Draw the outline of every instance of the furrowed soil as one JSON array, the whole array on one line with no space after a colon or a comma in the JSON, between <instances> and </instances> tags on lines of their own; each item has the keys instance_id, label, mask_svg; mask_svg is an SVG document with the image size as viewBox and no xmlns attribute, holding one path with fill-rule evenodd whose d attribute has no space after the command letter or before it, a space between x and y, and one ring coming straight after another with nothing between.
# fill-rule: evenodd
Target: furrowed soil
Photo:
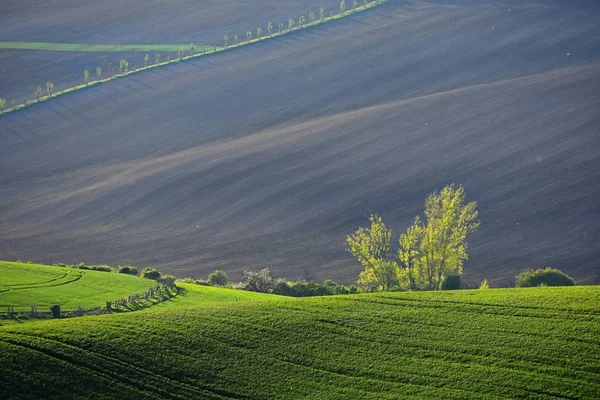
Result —
<instances>
[{"instance_id":1,"label":"furrowed soil","mask_svg":"<svg viewBox=\"0 0 600 400\"><path fill-rule=\"evenodd\" d=\"M0 41L96 44L183 44L187 53L191 42L201 46L222 46L224 34L230 36L232 44L236 33L243 41L248 30L255 34L259 26L267 33L267 23L272 21L275 31L280 20L287 27L288 18L293 17L297 21L302 14L308 21L308 15L312 10L317 15L321 6L325 7L327 16L330 11L339 12L339 0L305 1L255 0L220 1L216 0L200 1L187 0L169 1L126 1L110 0L99 2L69 0L25 1L5 0L0 6ZM106 78L109 62L118 70L120 59L128 60L131 68L144 66L144 53L127 51L106 53L37 51L0 49L0 97L7 99L9 105L13 98L20 103L25 99L32 100L38 85L45 89L46 81L54 82L56 90L83 84L83 69L89 68L94 79L96 66L101 66ZM163 61L168 57L177 58L176 49L170 52L159 51ZM153 63L156 51L149 54Z\"/></svg>"},{"instance_id":2,"label":"furrowed soil","mask_svg":"<svg viewBox=\"0 0 600 400\"><path fill-rule=\"evenodd\" d=\"M600 395L600 291L598 287L571 287L380 294L262 301L207 306L201 302L184 308L149 309L136 313L79 318L0 328L0 394L2 398L21 399L31 398L60 399L64 397L106 399L248 399L415 399L419 398L470 399L554 399L558 398L597 399Z\"/></svg>"},{"instance_id":3,"label":"furrowed soil","mask_svg":"<svg viewBox=\"0 0 600 400\"><path fill-rule=\"evenodd\" d=\"M362 224L368 211L379 212L397 234L422 210L425 195L450 183L464 184L468 197L480 204L482 227L472 238L466 279L508 283L522 268L552 265L566 271L581 282L600 282L597 262L599 258L600 134L600 20L597 5L585 2L488 2L449 1L399 1L341 21L257 45L140 74L69 95L0 118L0 254L5 258L28 258L44 261L155 265L181 276L199 276L217 268L228 269L236 280L244 269L270 267L288 278L334 278L348 283L356 279L360 268L345 251L344 238Z\"/></svg>"}]
</instances>

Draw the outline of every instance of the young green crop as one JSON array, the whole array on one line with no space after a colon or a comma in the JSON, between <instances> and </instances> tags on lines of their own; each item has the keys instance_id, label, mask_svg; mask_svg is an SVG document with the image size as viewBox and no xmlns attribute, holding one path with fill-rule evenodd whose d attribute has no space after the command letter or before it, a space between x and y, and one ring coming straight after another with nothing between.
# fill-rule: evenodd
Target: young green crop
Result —
<instances>
[{"instance_id":1,"label":"young green crop","mask_svg":"<svg viewBox=\"0 0 600 400\"><path fill-rule=\"evenodd\" d=\"M99 308L105 305L107 301L113 301L137 293L141 293L152 287L157 286L155 282L130 275L41 265L5 262L0 262L0 275L2 279L0 285L0 312L4 312L8 306L14 307L15 311L29 311L32 305L37 307L39 311L48 312L53 303L61 305L63 311L72 311L81 306L86 309Z\"/></svg>"},{"instance_id":2,"label":"young green crop","mask_svg":"<svg viewBox=\"0 0 600 400\"><path fill-rule=\"evenodd\" d=\"M211 304L188 294L175 299L187 301L178 305L169 301L140 312L37 323L0 328L0 397L63 398L67 394L72 397L104 399L173 398L349 399L474 398L530 398L540 399L573 398L594 399L600 394L599 366L600 287L573 287L563 288L501 289L445 292L411 292L301 299L284 299L262 294L268 301ZM199 287L200 293L209 289L219 294L226 289ZM31 377L45 382L44 386L32 384Z\"/></svg>"}]
</instances>

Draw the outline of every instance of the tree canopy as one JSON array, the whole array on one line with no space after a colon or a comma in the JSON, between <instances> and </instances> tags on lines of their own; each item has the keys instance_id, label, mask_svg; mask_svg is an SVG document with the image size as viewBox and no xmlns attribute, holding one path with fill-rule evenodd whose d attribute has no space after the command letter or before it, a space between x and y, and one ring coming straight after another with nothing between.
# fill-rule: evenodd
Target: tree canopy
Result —
<instances>
[{"instance_id":1,"label":"tree canopy","mask_svg":"<svg viewBox=\"0 0 600 400\"><path fill-rule=\"evenodd\" d=\"M380 290L438 290L448 275L462 275L464 262L468 259L467 248L467 236L476 230L479 225L477 206L475 202L465 203L465 192L462 186L449 185L439 192L434 192L427 197L425 204L425 216L424 221L417 215L412 224L399 238L397 251L391 251L392 230L387 228L381 216L374 214L369 216L370 228L360 228L352 235L347 238L348 250L364 268L357 283L367 285L377 286Z\"/></svg>"}]
</instances>

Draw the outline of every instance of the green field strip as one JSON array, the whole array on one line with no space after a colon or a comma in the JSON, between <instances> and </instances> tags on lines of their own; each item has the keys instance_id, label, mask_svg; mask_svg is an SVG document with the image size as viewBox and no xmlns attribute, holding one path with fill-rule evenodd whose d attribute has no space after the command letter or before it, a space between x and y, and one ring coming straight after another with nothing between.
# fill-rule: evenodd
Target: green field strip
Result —
<instances>
[{"instance_id":1,"label":"green field strip","mask_svg":"<svg viewBox=\"0 0 600 400\"><path fill-rule=\"evenodd\" d=\"M128 376L126 382L135 386L135 382L159 382L169 389L168 393L159 387L145 383L145 387L137 387L138 391L149 388L151 392L160 394L162 398L188 399L190 395L199 396L204 399L224 399L239 398L239 396L217 389L215 394L215 389L207 386L201 387L196 387L181 381L153 371L117 357L96 352L91 349L85 349L74 344L22 332L18 334L1 332L0 338L6 342L16 344L20 344L24 347L42 351L52 351L55 355L58 349L65 350L60 354L67 355L67 350L73 352L75 356L69 356L68 362L75 362L81 365L74 353L84 353L82 359L90 359L94 361L84 365L98 371L97 365L107 365L109 371L121 371L126 370L134 373L133 377ZM25 341L31 341L26 346L20 338L26 338ZM42 347L40 343L47 342L47 347ZM178 393L173 393L174 388L179 389ZM30 344L35 340L35 345ZM3 334L7 336L2 339Z\"/></svg>"},{"instance_id":2,"label":"green field strip","mask_svg":"<svg viewBox=\"0 0 600 400\"><path fill-rule=\"evenodd\" d=\"M488 369L495 374L523 374L529 377L531 382L540 380L540 375L532 374L528 368L536 366L535 359L528 363L522 363L516 369L510 361L518 353L505 358L493 358L474 351L471 356L465 359L464 349L459 353L453 348L430 350L415 342L411 343L404 337L401 350L397 355L402 358L402 365L397 367L396 373L404 373L406 381L428 387L451 388L458 376L456 372L450 379L444 377L444 371L450 367L458 368L468 362L471 369L479 369L485 374ZM396 353L390 346L394 342L374 339L380 332L363 327L359 329L349 329L343 330L341 326L333 324L320 324L325 334L329 337L337 337L332 341L338 345L343 344L342 348L360 348L361 344L370 345L376 343L392 352L391 357ZM525 394L538 393L554 396L559 392L557 388L554 392L543 389L551 383L545 381L538 384L536 390L525 390L517 386L513 387L509 385L503 389L502 396L522 398ZM357 378L365 378L390 383L386 377L385 371L365 370L355 370L345 375ZM310 358L293 361L297 365L333 373L339 373L339 366L331 365L327 367L315 365L315 360ZM238 321L232 322L226 319L220 320L211 320L211 325L230 325L231 330L242 325L246 334L256 326ZM490 392L494 388L493 384L487 384L483 382L478 382L473 384L476 391ZM558 383L552 382L559 386L566 383L574 384L577 379L553 376ZM492 362L505 359L507 365L501 366ZM418 366L420 371L430 371L426 373L415 373L410 370ZM431 340L436 340L439 336L443 337L446 332L439 332ZM264 326L256 334L262 337L265 333ZM590 374L578 378L595 379ZM285 334L284 332L271 330L279 335ZM386 319L385 323L388 328L392 326ZM388 335L403 337L392 332ZM449 327L447 335L453 334ZM549 370L544 370L540 373L546 374ZM463 379L469 378L465 373ZM431 365L433 359L436 365ZM563 372L567 370L554 370ZM290 314L290 319L295 317ZM399 379L397 374L394 379ZM302 357L301 353L296 357Z\"/></svg>"},{"instance_id":3,"label":"green field strip","mask_svg":"<svg viewBox=\"0 0 600 400\"><path fill-rule=\"evenodd\" d=\"M12 292L13 291L40 288L47 288L60 286L75 282L79 280L83 277L83 273L77 274L65 274L65 276L59 279L52 280L54 281L37 284L31 284L24 286L11 287Z\"/></svg>"},{"instance_id":4,"label":"green field strip","mask_svg":"<svg viewBox=\"0 0 600 400\"><path fill-rule=\"evenodd\" d=\"M43 95L39 99L31 100L27 100L23 103L0 110L0 116L12 112L70 93L92 87L92 86L128 76L132 74L193 59L239 48L269 40L324 24L351 16L358 13L366 11L383 4L390 2L392 0L374 0L366 4L361 5L353 9L349 9L342 13L318 19L311 23L306 23L301 26L295 26L281 31L263 35L259 38L255 38L225 47L216 45L198 48L194 55L189 55L179 58L157 63L121 73L117 73L107 78L103 78L91 81L86 84L79 85L62 90L57 90L50 95ZM181 47L187 51L190 46L175 46L177 52ZM14 42L2 42L10 44ZM94 70L89 73L93 74Z\"/></svg>"},{"instance_id":5,"label":"green field strip","mask_svg":"<svg viewBox=\"0 0 600 400\"><path fill-rule=\"evenodd\" d=\"M178 398L173 396L165 390L157 388L147 383L141 388L139 382L145 382L144 376L139 379L125 379L122 374L117 373L122 365L109 363L104 359L97 359L93 353L84 350L73 346L69 346L64 343L53 341L49 339L37 337L31 337L24 340L22 338L16 339L0 335L1 340L14 346L19 346L25 350L41 353L56 360L70 365L75 368L85 371L87 374L104 379L112 384L117 383L145 394L154 396L158 399L169 398ZM45 341L49 343L47 346L44 345ZM104 369L101 367L109 367Z\"/></svg>"},{"instance_id":6,"label":"green field strip","mask_svg":"<svg viewBox=\"0 0 600 400\"><path fill-rule=\"evenodd\" d=\"M66 273L65 273L60 276L46 281L35 282L31 283L13 284L5 285L8 287L13 289L23 287L31 287L48 284L65 278L70 274Z\"/></svg>"},{"instance_id":7,"label":"green field strip","mask_svg":"<svg viewBox=\"0 0 600 400\"><path fill-rule=\"evenodd\" d=\"M106 44L88 44L66 43L25 42L0 42L0 50L27 50L48 51L71 52L151 52L155 51L172 52L177 52L182 48L188 50L191 44L132 44L128 45ZM200 52L204 49L212 48L212 46L203 46L197 45L196 47Z\"/></svg>"}]
</instances>

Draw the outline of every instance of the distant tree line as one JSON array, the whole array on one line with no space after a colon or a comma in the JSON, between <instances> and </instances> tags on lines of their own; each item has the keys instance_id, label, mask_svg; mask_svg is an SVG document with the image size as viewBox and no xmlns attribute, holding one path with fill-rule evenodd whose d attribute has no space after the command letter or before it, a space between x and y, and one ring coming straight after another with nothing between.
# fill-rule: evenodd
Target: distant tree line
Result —
<instances>
[{"instance_id":1,"label":"distant tree line","mask_svg":"<svg viewBox=\"0 0 600 400\"><path fill-rule=\"evenodd\" d=\"M318 12L314 11L310 11L307 17L303 15L298 17L298 23L294 17L288 18L287 29L284 29L284 22L277 22L277 31L275 34L273 22L269 21L266 26L266 30L267 36L263 35L263 27L256 27L256 37L250 29L246 33L246 43L260 40L324 22L326 20L324 7L319 7ZM45 97L41 86L36 87L34 95L37 103L41 101L63 93L67 90L56 92L54 90L54 83L47 81ZM345 0L341 0L338 14L334 14L332 10L329 14L329 18L333 18L336 16L344 16L359 10L359 5L357 0L353 0L352 5L352 9L348 10ZM21 104L17 104L16 100L11 100L11 108L7 109L7 100L4 98L0 98L0 113L13 110L30 104L27 99ZM134 65L132 70L128 60L120 59L118 74L123 75L139 69ZM83 87L90 85L92 81L90 69L86 67L83 71ZM154 56L154 65L165 64L171 62L171 55L167 56L166 61L161 62L161 55L157 52ZM362 0L363 7L381 4L390 0ZM114 68L112 63L108 63L106 80L114 78ZM95 73L96 82L102 81L103 71L101 66L96 66ZM177 50L177 61L185 60L185 49L182 47ZM229 48L232 44L228 35L223 35L223 49ZM150 54L146 54L143 59L144 68L150 68ZM191 57L197 54L195 44L191 43L189 47L189 56ZM236 46L241 45L237 32L233 37L233 44ZM199 54L207 54L211 49L204 46ZM220 49L215 45L212 49L212 52L216 52Z\"/></svg>"},{"instance_id":2,"label":"distant tree line","mask_svg":"<svg viewBox=\"0 0 600 400\"><path fill-rule=\"evenodd\" d=\"M236 283L231 282L227 273L221 270L217 270L209 274L208 278L195 280L190 278L186 278L179 281L186 283L194 283L200 285L226 287L241 290L295 297L323 296L347 294L354 294L359 292L359 288L354 285L347 286L339 284L330 279L326 279L322 284L311 280L299 280L295 281L282 278L276 278L268 267L258 271L245 270L243 281Z\"/></svg>"}]
</instances>

